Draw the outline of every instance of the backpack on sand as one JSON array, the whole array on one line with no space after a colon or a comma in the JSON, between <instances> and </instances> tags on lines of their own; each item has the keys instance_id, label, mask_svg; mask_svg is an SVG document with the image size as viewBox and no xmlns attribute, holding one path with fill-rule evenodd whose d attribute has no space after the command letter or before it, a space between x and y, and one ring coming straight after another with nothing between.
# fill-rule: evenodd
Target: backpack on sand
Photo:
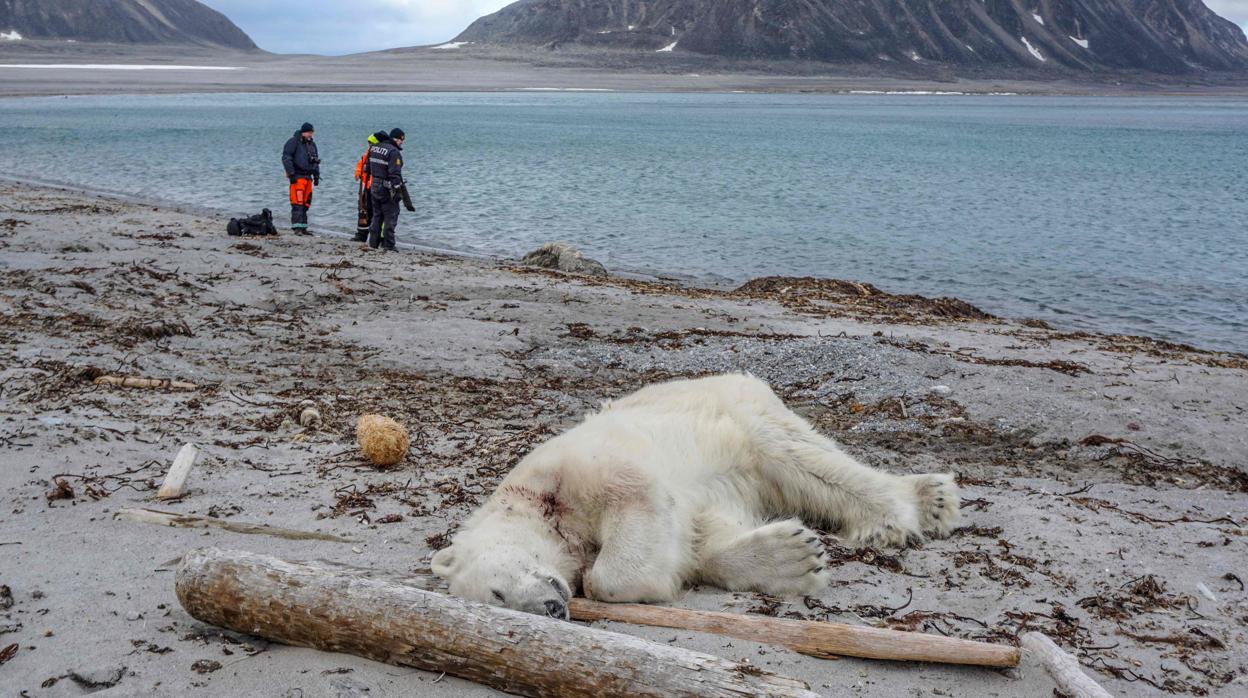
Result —
<instances>
[{"instance_id":1,"label":"backpack on sand","mask_svg":"<svg viewBox=\"0 0 1248 698\"><path fill-rule=\"evenodd\" d=\"M256 236L277 235L277 230L273 223L271 211L266 208L260 213L241 219L231 219L227 225L227 233L231 236Z\"/></svg>"}]
</instances>

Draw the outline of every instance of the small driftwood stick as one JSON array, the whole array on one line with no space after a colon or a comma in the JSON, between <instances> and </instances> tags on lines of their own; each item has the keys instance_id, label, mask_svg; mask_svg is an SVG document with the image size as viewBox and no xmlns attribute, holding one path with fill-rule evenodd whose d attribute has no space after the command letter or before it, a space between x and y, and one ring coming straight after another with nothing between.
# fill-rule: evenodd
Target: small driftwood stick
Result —
<instances>
[{"instance_id":1,"label":"small driftwood stick","mask_svg":"<svg viewBox=\"0 0 1248 698\"><path fill-rule=\"evenodd\" d=\"M1010 646L995 645L939 636L823 622L783 619L718 612L698 611L667 607L607 604L575 598L569 606L574 620L589 621L607 620L633 624L704 632L786 647L801 654L827 659L845 656L883 660L912 661L997 667L1013 667L1019 664L1019 649Z\"/></svg>"},{"instance_id":2,"label":"small driftwood stick","mask_svg":"<svg viewBox=\"0 0 1248 698\"><path fill-rule=\"evenodd\" d=\"M151 524L179 528L214 528L242 534L253 534L273 536L293 540L314 540L347 543L354 542L350 539L323 533L302 531L262 525L233 522L224 520L145 509L122 509L114 514L114 520Z\"/></svg>"},{"instance_id":3,"label":"small driftwood stick","mask_svg":"<svg viewBox=\"0 0 1248 698\"><path fill-rule=\"evenodd\" d=\"M1113 698L1108 692L1084 673L1080 664L1074 657L1061 649L1047 636L1038 632L1030 632L1021 637L1023 649L1036 655L1042 664L1055 681L1059 689L1072 698Z\"/></svg>"},{"instance_id":4,"label":"small driftwood stick","mask_svg":"<svg viewBox=\"0 0 1248 698\"><path fill-rule=\"evenodd\" d=\"M192 383L177 381L169 379L156 379L136 377L100 376L94 380L94 385L130 388L178 390L197 390L198 386Z\"/></svg>"},{"instance_id":5,"label":"small driftwood stick","mask_svg":"<svg viewBox=\"0 0 1248 698\"><path fill-rule=\"evenodd\" d=\"M187 480L199 453L198 449L192 444L185 444L178 453L157 494L157 498L161 500L168 500L181 498L185 493Z\"/></svg>"},{"instance_id":6,"label":"small driftwood stick","mask_svg":"<svg viewBox=\"0 0 1248 698\"><path fill-rule=\"evenodd\" d=\"M527 696L584 696L596 698L673 697L744 698L748 696L817 698L804 683L745 664L629 636L457 599L405 585L358 575L318 562L294 563L256 554L208 548L187 553L176 573L176 593L186 611L200 621L290 645L346 653L396 665L450 674L511 693Z\"/></svg>"}]
</instances>

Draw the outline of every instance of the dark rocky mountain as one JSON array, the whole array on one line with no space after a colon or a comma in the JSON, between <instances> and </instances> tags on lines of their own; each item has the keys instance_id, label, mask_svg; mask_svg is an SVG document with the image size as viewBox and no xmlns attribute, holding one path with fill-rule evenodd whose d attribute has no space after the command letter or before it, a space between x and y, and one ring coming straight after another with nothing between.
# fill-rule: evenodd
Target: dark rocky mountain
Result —
<instances>
[{"instance_id":1,"label":"dark rocky mountain","mask_svg":"<svg viewBox=\"0 0 1248 698\"><path fill-rule=\"evenodd\" d=\"M146 44L161 43L199 44L249 50L257 49L253 41L224 15L194 0L0 0L0 33L16 32L25 39L75 40L85 42L138 43Z\"/></svg>"},{"instance_id":2,"label":"dark rocky mountain","mask_svg":"<svg viewBox=\"0 0 1248 698\"><path fill-rule=\"evenodd\" d=\"M1209 70L1240 71L1248 68L1248 40L1239 27L1208 9L1202 0L522 0L477 21L455 40L480 43L627 48L652 51L671 50L743 59L802 59L850 63L938 63L969 67L1143 71L1175 74Z\"/></svg>"}]
</instances>

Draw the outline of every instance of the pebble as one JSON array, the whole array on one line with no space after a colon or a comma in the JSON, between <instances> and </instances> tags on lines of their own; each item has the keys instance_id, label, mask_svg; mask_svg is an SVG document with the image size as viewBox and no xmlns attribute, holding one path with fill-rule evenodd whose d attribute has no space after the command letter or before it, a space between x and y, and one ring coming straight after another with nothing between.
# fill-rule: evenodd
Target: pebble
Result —
<instances>
[{"instance_id":1,"label":"pebble","mask_svg":"<svg viewBox=\"0 0 1248 698\"><path fill-rule=\"evenodd\" d=\"M142 614L136 611L132 611L125 614L125 619L132 622L137 621L143 618Z\"/></svg>"},{"instance_id":2,"label":"pebble","mask_svg":"<svg viewBox=\"0 0 1248 698\"><path fill-rule=\"evenodd\" d=\"M930 389L930 392L937 395L944 396L950 395L953 391L949 386L943 385L936 385Z\"/></svg>"}]
</instances>

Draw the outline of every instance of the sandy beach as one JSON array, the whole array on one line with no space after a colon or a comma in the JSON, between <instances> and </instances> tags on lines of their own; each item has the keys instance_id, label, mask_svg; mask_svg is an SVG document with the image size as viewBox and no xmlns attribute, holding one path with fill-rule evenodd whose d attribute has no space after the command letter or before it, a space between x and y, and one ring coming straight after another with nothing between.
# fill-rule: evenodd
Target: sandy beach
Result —
<instances>
[{"instance_id":1,"label":"sandy beach","mask_svg":"<svg viewBox=\"0 0 1248 698\"><path fill-rule=\"evenodd\" d=\"M964 526L951 538L903 551L848 550L825 536L835 582L819 598L779 599L694 588L680 607L829 620L1010 644L1025 630L1045 631L1116 696L1248 694L1248 414L1248 358L1141 339L1069 332L987 316L959 301L893 296L860 283L765 278L733 290L696 289L639 280L579 278L493 261L410 252L382 256L336 238L229 239L221 217L0 181L0 649L17 646L0 670L4 696L382 696L488 696L497 692L446 676L275 644L202 625L181 610L172 588L175 561L193 547L218 546L298 559L325 559L400 573L427 569L429 557L529 448L568 427L601 401L668 378L747 370L766 380L799 412L865 462L895 473L955 471L964 489ZM696 633L602 624L606 628L701 651L806 681L820 695L1049 697L1055 684L1031 657L1011 671L810 658L772 647ZM132 506L323 533L350 539L346 543L155 527L112 518ZM354 446L354 420L367 411L391 415L413 431L413 450L402 464L384 471L366 464ZM185 498L157 503L154 492L178 449L187 442L203 449ZM93 384L101 374L175 379L199 386L189 391L110 388ZM325 420L318 429L295 423L304 400L314 400Z\"/></svg>"}]
</instances>

